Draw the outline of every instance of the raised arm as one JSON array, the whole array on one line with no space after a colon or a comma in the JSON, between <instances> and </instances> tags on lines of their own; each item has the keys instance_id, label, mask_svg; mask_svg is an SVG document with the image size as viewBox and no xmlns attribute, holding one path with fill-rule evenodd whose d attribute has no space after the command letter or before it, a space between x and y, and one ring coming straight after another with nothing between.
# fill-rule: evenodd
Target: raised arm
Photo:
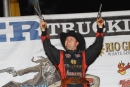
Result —
<instances>
[{"instance_id":1,"label":"raised arm","mask_svg":"<svg viewBox=\"0 0 130 87\"><path fill-rule=\"evenodd\" d=\"M95 42L91 45L85 50L86 52L86 61L88 66L92 64L96 59L99 55L102 49L103 45L104 33L103 32L104 20L101 18L100 18L96 20L97 24L97 27L98 29L96 33L96 37Z\"/></svg>"},{"instance_id":2,"label":"raised arm","mask_svg":"<svg viewBox=\"0 0 130 87\"><path fill-rule=\"evenodd\" d=\"M47 27L47 23L42 20L40 22L41 32L42 30L41 41L42 39L44 49L46 54L52 63L57 65L58 63L59 65L59 58L60 50L59 50L52 45L50 41L50 37L47 32L46 25Z\"/></svg>"}]
</instances>

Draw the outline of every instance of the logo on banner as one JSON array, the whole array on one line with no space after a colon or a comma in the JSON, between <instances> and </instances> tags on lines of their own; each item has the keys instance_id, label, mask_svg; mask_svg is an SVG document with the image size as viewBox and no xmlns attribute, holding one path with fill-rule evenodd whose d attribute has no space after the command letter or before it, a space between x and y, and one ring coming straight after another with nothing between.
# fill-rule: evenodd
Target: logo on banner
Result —
<instances>
[{"instance_id":1,"label":"logo on banner","mask_svg":"<svg viewBox=\"0 0 130 87\"><path fill-rule=\"evenodd\" d=\"M121 87L130 87L130 78L128 79L120 80L119 85Z\"/></svg>"},{"instance_id":2,"label":"logo on banner","mask_svg":"<svg viewBox=\"0 0 130 87\"><path fill-rule=\"evenodd\" d=\"M119 74L124 75L125 74L127 69L130 68L130 64L128 63L126 66L123 62L122 64L122 60L121 63L118 64L118 69L119 67L118 73L121 73Z\"/></svg>"},{"instance_id":3,"label":"logo on banner","mask_svg":"<svg viewBox=\"0 0 130 87\"><path fill-rule=\"evenodd\" d=\"M39 22L35 20L33 21L26 21L20 20L22 21L17 21L17 22L9 19L5 22L6 21L2 22L1 20L0 26L0 42L11 42L18 41L35 40L39 40L40 38L40 31L38 31L39 27ZM66 18L60 19L64 22L62 22L58 20L56 18L54 22L53 19L50 18L50 20L47 20L47 28L49 31L47 32L51 34L50 35L51 39L59 39L59 33L62 32L67 32L69 30L78 30L76 31L80 33L85 37L94 37L97 30L97 25L95 21L92 21L96 19L94 18L89 18L92 20L86 20L86 18L83 18L78 20L74 18L70 19ZM121 17L116 17L116 19L112 17L111 16L112 20L105 20L105 27L104 31L106 36L125 35L129 35L130 33L130 28L129 30L130 23L129 16L119 16ZM4 33L2 32L1 31L6 31L10 30L11 29L11 31L9 33L14 37L9 36L7 32ZM30 35L25 37L23 34L25 33L30 33L28 34ZM15 18L13 19L15 20ZM21 18L22 20L22 17Z\"/></svg>"},{"instance_id":4,"label":"logo on banner","mask_svg":"<svg viewBox=\"0 0 130 87\"><path fill-rule=\"evenodd\" d=\"M104 50L105 50L103 47L99 55L102 56L104 54Z\"/></svg>"},{"instance_id":5,"label":"logo on banner","mask_svg":"<svg viewBox=\"0 0 130 87\"><path fill-rule=\"evenodd\" d=\"M101 56L105 53L103 52L108 53L109 56L113 56L122 55L130 55L130 41L125 41L123 42L112 42L106 43L104 44L102 49L100 53L100 57Z\"/></svg>"},{"instance_id":6,"label":"logo on banner","mask_svg":"<svg viewBox=\"0 0 130 87\"><path fill-rule=\"evenodd\" d=\"M19 76L25 75L23 74L28 74L34 71L34 69L36 73L37 72L35 76L31 78L33 78L33 80L31 79L29 79L25 82L27 83L22 82L18 82L18 83L14 81L11 81L6 84L3 86L1 87L17 87L14 85L18 85L21 84L23 85L19 87L48 87L49 83L50 85L55 83L56 82L60 80L60 76L59 76L57 71L56 73L56 68L54 66L51 62L50 60L49 62L49 58L46 58L42 56L37 56L41 59L35 60L34 61L34 57L30 60L38 65L36 65L31 67L32 68L28 67L24 69L19 69L19 72L14 69L13 67L9 67L4 69L0 69L1 73L3 73L8 72L8 73L13 75L13 77ZM22 73L22 75L19 74L19 73ZM36 67L38 67L37 69L36 71ZM54 87L56 87L55 85ZM40 71L42 72L39 72Z\"/></svg>"}]
</instances>

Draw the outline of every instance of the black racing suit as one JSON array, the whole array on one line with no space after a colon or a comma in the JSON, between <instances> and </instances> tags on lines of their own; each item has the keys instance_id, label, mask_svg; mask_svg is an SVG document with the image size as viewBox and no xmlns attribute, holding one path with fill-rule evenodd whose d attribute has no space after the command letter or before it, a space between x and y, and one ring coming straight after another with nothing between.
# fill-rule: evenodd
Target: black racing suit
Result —
<instances>
[{"instance_id":1,"label":"black racing suit","mask_svg":"<svg viewBox=\"0 0 130 87\"><path fill-rule=\"evenodd\" d=\"M75 50L77 51L67 50L65 51L64 52L64 65L66 69L66 77L81 77L82 70L81 66L82 68L82 58L81 51L79 51ZM103 43L103 38L102 33L103 35L103 29L100 29L98 28L97 34L95 42L86 49L85 48L86 58L86 65L88 66L94 62L99 55L102 49ZM43 33L42 31L42 35L41 38L43 42L44 49L46 53L46 54L49 58L51 62L55 65L58 65L60 60L60 50L54 47L50 42L50 38L48 36L47 38L47 34L49 36L45 30ZM67 87L85 87L81 84L68 84Z\"/></svg>"}]
</instances>

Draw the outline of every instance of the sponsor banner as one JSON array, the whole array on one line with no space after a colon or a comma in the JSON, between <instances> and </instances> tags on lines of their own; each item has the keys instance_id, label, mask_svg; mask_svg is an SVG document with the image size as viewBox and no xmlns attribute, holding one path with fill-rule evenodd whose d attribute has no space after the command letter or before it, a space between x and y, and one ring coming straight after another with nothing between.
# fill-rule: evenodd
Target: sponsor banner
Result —
<instances>
[{"instance_id":1,"label":"sponsor banner","mask_svg":"<svg viewBox=\"0 0 130 87\"><path fill-rule=\"evenodd\" d=\"M45 52L40 38L41 34L41 31L39 25L39 18L36 16L23 16L21 17L6 17L0 18L0 78L1 76L0 83L0 87L8 87L9 85L13 87L24 87L28 85L38 86L45 85L44 81L42 82L38 82L42 84L39 84L35 85L36 81L36 80L33 79L38 76L40 77L39 72L40 74L40 70L35 67L40 67L39 62L37 63L38 60L42 61L43 57L46 58ZM130 11L119 11L115 12L102 12L102 15L104 20L104 24L105 28L104 29L105 35L104 39L103 48L99 56L96 60L88 69L86 73L86 74L92 78L93 78L91 85L95 87L109 87L109 86L114 87L124 87L127 85L123 82L127 80L124 79L130 78L130 23ZM44 17L47 22L47 31L50 35L51 41L51 43L59 49L63 49L64 50L60 43L59 36L60 32L66 32L70 30L75 30L83 35L85 39L86 43L86 48L88 47L94 42L95 38L95 34L97 30L97 26L95 21L97 13L81 13L79 14L72 14L50 15L44 15ZM47 65L44 69L43 67L44 74L40 76L43 77L47 71L53 72L54 67L50 65L49 70ZM49 86L51 87L55 87L53 83L48 83L48 82L45 84L51 84L54 86ZM65 56L70 59L70 55L66 54ZM77 53L76 57L81 57ZM59 84L56 87L60 85L60 82L56 82ZM95 85L100 83L100 86ZM94 78L95 75L98 80ZM72 73L68 71L69 75L70 74ZM49 62L45 65L50 64ZM27 82L28 80L32 83ZM24 84L25 82L29 84ZM78 74L80 73L75 73Z\"/></svg>"}]
</instances>

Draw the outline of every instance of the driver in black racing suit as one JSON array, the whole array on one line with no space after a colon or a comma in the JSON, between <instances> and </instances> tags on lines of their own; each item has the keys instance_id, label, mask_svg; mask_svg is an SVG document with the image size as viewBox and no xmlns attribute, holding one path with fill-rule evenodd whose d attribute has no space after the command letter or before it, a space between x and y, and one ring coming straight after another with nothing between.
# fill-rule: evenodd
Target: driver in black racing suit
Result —
<instances>
[{"instance_id":1,"label":"driver in black racing suit","mask_svg":"<svg viewBox=\"0 0 130 87\"><path fill-rule=\"evenodd\" d=\"M89 66L90 65L94 62L99 55L102 49L103 43L103 39L104 35L103 30L104 20L102 18L98 18L96 21L97 23L97 27L98 29L96 33L96 38L95 42L86 49L85 48L85 40L81 34L76 32L72 30L66 33L62 32L60 34L60 39L62 44L65 49L66 50L60 50L56 48L51 44L49 34L48 36L46 27L47 23L42 20L40 22L41 32L42 30L41 41L42 39L44 49L47 55L51 62L55 65L59 72L61 76L61 83L62 87L90 87L89 82L85 77L86 71Z\"/></svg>"}]
</instances>

